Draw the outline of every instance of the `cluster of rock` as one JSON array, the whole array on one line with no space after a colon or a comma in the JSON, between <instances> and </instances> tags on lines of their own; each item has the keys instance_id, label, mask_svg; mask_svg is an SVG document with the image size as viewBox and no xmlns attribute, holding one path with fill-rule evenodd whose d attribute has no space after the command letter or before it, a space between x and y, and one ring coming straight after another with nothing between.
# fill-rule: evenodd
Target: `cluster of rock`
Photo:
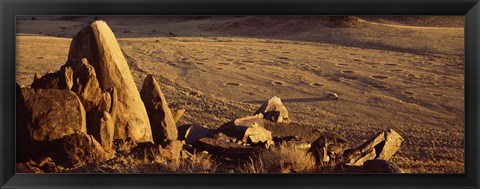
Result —
<instances>
[{"instance_id":1,"label":"cluster of rock","mask_svg":"<svg viewBox=\"0 0 480 189\"><path fill-rule=\"evenodd\" d=\"M279 97L274 97L265 102L253 115L233 120L224 124L215 130L192 124L177 126L177 122L185 112L185 108L173 112L169 107L166 99L153 75L146 76L140 92L136 87L125 58L112 32L104 21L95 21L88 27L81 30L72 40L67 62L56 73L48 73L42 76L36 74L31 87L21 88L17 83L17 118L17 172L57 172L59 167L76 167L86 164L103 162L113 158L118 154L144 151L145 146L151 149L157 154L165 158L176 159L189 156L196 152L206 152L228 162L246 161L261 150L267 150L281 142L295 143L295 140L275 137L265 126L279 124L291 124L287 109ZM312 153L319 165L334 164L337 170L345 170L353 167L369 172L399 172L398 168L388 161L399 148L403 140L393 129L381 133L357 148L348 149L347 140L325 132L311 143L298 145Z\"/></svg>"}]
</instances>

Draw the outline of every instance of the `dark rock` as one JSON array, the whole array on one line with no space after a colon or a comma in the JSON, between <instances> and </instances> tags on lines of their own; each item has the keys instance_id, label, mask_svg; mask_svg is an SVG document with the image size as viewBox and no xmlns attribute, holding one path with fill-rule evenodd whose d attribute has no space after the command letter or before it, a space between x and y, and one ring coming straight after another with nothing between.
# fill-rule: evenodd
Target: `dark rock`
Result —
<instances>
[{"instance_id":1,"label":"dark rock","mask_svg":"<svg viewBox=\"0 0 480 189\"><path fill-rule=\"evenodd\" d=\"M73 82L73 72L71 68L66 67L64 68L63 68L57 72L53 73L48 73L41 77L40 76L36 74L34 78L34 80L31 86L32 88L37 89L56 89L69 90L72 88Z\"/></svg>"},{"instance_id":2,"label":"dark rock","mask_svg":"<svg viewBox=\"0 0 480 189\"><path fill-rule=\"evenodd\" d=\"M108 152L112 152L113 150L114 129L114 121L110 114L110 113L103 111L105 112L98 112L94 111L90 113L89 113L87 117L87 126L88 134L91 134L101 145L104 149L104 150Z\"/></svg>"},{"instance_id":3,"label":"dark rock","mask_svg":"<svg viewBox=\"0 0 480 189\"><path fill-rule=\"evenodd\" d=\"M157 144L162 144L169 140L176 140L178 136L178 133L174 119L165 97L156 81L153 76L149 74L144 81L141 91L141 97L146 107L152 131L154 142Z\"/></svg>"},{"instance_id":4,"label":"dark rock","mask_svg":"<svg viewBox=\"0 0 480 189\"><path fill-rule=\"evenodd\" d=\"M260 114L262 115L264 119L275 122L280 123L289 123L290 121L286 107L283 104L280 98L274 96L262 105L255 113L255 115L259 115Z\"/></svg>"},{"instance_id":5,"label":"dark rock","mask_svg":"<svg viewBox=\"0 0 480 189\"><path fill-rule=\"evenodd\" d=\"M190 144L196 141L198 141L198 139L206 137L212 133L214 131L211 129L209 129L199 125L191 124L187 124L189 125L184 125L177 127L178 131L178 139L180 140L184 140L185 142L185 144Z\"/></svg>"},{"instance_id":6,"label":"dark rock","mask_svg":"<svg viewBox=\"0 0 480 189\"><path fill-rule=\"evenodd\" d=\"M85 111L79 99L75 93L66 90L50 89L38 89L36 90L24 88L21 92L24 102L16 105L21 107L24 103L24 115L16 115L25 120L26 124L24 125L29 132L30 137L35 141L52 141L77 132L81 132L86 133L86 118ZM25 128L20 128L21 130ZM28 138L24 140L29 140Z\"/></svg>"},{"instance_id":7,"label":"dark rock","mask_svg":"<svg viewBox=\"0 0 480 189\"><path fill-rule=\"evenodd\" d=\"M77 167L85 164L102 162L113 158L113 153L107 153L102 147L95 139L93 136L82 133L75 133L64 137L58 141L61 146L58 156L58 162L69 167Z\"/></svg>"},{"instance_id":8,"label":"dark rock","mask_svg":"<svg viewBox=\"0 0 480 189\"><path fill-rule=\"evenodd\" d=\"M311 143L311 146L308 152L312 153L318 163L322 162L323 163L329 162L332 161L336 161L337 159L342 157L344 150L348 148L348 144L346 140L342 137L337 136L331 133L323 132L317 139Z\"/></svg>"},{"instance_id":9,"label":"dark rock","mask_svg":"<svg viewBox=\"0 0 480 189\"><path fill-rule=\"evenodd\" d=\"M376 159L375 160L371 160L365 161L364 165L363 163L363 168L367 169L369 172L370 173L403 173L403 172L398 166L391 162L386 160Z\"/></svg>"},{"instance_id":10,"label":"dark rock","mask_svg":"<svg viewBox=\"0 0 480 189\"><path fill-rule=\"evenodd\" d=\"M197 151L206 151L217 156L219 156L223 158L227 158L240 159L246 160L254 154L260 149L252 147L251 147L238 144L221 140L210 138L202 138L197 141L193 143L192 144Z\"/></svg>"}]
</instances>

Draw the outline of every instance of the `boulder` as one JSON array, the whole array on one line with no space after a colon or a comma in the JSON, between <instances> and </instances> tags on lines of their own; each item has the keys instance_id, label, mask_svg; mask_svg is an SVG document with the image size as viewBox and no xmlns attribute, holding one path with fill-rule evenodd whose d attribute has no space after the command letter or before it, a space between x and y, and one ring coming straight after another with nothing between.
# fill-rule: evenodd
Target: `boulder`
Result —
<instances>
[{"instance_id":1,"label":"boulder","mask_svg":"<svg viewBox=\"0 0 480 189\"><path fill-rule=\"evenodd\" d=\"M76 94L68 90L48 89L38 89L36 90L24 88L20 90L24 101L20 104L24 104L24 115L17 115L26 120L25 126L29 133L31 139L35 141L52 141L77 132L81 132L86 133L86 113L79 99Z\"/></svg>"},{"instance_id":2,"label":"boulder","mask_svg":"<svg viewBox=\"0 0 480 189\"><path fill-rule=\"evenodd\" d=\"M172 115L175 123L177 123L184 114L186 110L184 109L179 109L175 111L172 111Z\"/></svg>"},{"instance_id":3,"label":"boulder","mask_svg":"<svg viewBox=\"0 0 480 189\"><path fill-rule=\"evenodd\" d=\"M115 121L115 132L114 139L120 139L130 137L139 142L148 142L153 141L148 116L137 89L132 75L118 43L112 31L104 21L97 20L93 22L87 27L79 31L73 38L71 43L67 62L72 62L78 59L86 58L88 62L94 69L101 89L104 90L113 87L117 89L117 96L118 100L117 111L117 115Z\"/></svg>"},{"instance_id":4,"label":"boulder","mask_svg":"<svg viewBox=\"0 0 480 189\"><path fill-rule=\"evenodd\" d=\"M72 88L73 84L73 71L71 68L65 67L54 73L48 73L41 77L37 74L35 75L33 83L31 85L32 88L37 89L60 89L69 90Z\"/></svg>"},{"instance_id":5,"label":"boulder","mask_svg":"<svg viewBox=\"0 0 480 189\"><path fill-rule=\"evenodd\" d=\"M222 133L227 136L235 138L243 143L246 143L252 145L265 145L266 148L269 148L273 143L272 133L263 127L265 120L258 116L247 116L249 117L240 118L226 124L225 124L215 131L214 133Z\"/></svg>"},{"instance_id":6,"label":"boulder","mask_svg":"<svg viewBox=\"0 0 480 189\"><path fill-rule=\"evenodd\" d=\"M206 128L202 126L193 124L186 124L188 125L183 125L177 128L178 130L178 139L181 140L185 140L185 144L190 144L196 141L198 141L198 139L206 137L211 133L214 131L211 129Z\"/></svg>"},{"instance_id":7,"label":"boulder","mask_svg":"<svg viewBox=\"0 0 480 189\"><path fill-rule=\"evenodd\" d=\"M85 164L102 162L113 158L113 153L107 153L102 147L95 139L93 136L82 133L73 133L75 134L68 135L59 140L59 144L61 145L60 151L58 153L56 162L57 161L64 165L70 167L77 167Z\"/></svg>"},{"instance_id":8,"label":"boulder","mask_svg":"<svg viewBox=\"0 0 480 189\"><path fill-rule=\"evenodd\" d=\"M386 160L377 159L373 160L369 160L365 162L364 161L363 168L367 169L369 173L403 173L403 172L398 166L391 162Z\"/></svg>"},{"instance_id":9,"label":"boulder","mask_svg":"<svg viewBox=\"0 0 480 189\"><path fill-rule=\"evenodd\" d=\"M312 153L313 155L316 159L317 163L322 162L324 163L337 160L337 159L342 157L344 150L348 148L348 144L346 140L346 139L343 138L335 135L331 133L323 132L317 139L311 143L311 147L309 148L308 152Z\"/></svg>"},{"instance_id":10,"label":"boulder","mask_svg":"<svg viewBox=\"0 0 480 189\"><path fill-rule=\"evenodd\" d=\"M144 81L141 91L141 97L144 103L147 110L148 116L150 120L151 130L152 128L153 139L156 144L162 144L168 140L176 140L178 136L178 133L176 125L170 109L166 100L166 99L154 77L150 73Z\"/></svg>"},{"instance_id":11,"label":"boulder","mask_svg":"<svg viewBox=\"0 0 480 189\"><path fill-rule=\"evenodd\" d=\"M279 123L289 123L290 121L288 114L287 108L284 106L280 98L274 96L262 105L255 113L255 115L257 115L262 114L263 118L267 120Z\"/></svg>"},{"instance_id":12,"label":"boulder","mask_svg":"<svg viewBox=\"0 0 480 189\"><path fill-rule=\"evenodd\" d=\"M358 147L357 148L345 151L345 156L348 164L353 165L361 166L365 161L374 159L389 160L396 152L400 147L401 143L403 142L403 138L396 132L392 129L388 129L390 130L384 131L379 133L374 137Z\"/></svg>"}]
</instances>

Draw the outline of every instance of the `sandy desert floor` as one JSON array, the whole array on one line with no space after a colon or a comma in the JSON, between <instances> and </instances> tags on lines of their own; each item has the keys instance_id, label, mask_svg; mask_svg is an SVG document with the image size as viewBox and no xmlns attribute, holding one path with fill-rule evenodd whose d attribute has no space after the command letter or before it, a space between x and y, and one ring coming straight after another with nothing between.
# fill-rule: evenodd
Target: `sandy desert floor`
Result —
<instances>
[{"instance_id":1,"label":"sandy desert floor","mask_svg":"<svg viewBox=\"0 0 480 189\"><path fill-rule=\"evenodd\" d=\"M131 72L139 89L148 72L157 77L172 109L183 108L187 110L180 123L195 123L214 128L233 119L250 115L267 99L273 96L280 97L288 109L292 121L302 125L306 140L313 140L315 130L324 130L345 136L354 147L370 138L378 131L389 128L396 130L406 140L393 159L399 167L410 173L464 173L464 40L463 17L360 17L358 22L345 26L334 25L324 17L248 17L102 17L114 31L122 49L129 60ZM66 61L71 37L94 17L18 17L17 22L17 83L27 87L33 80L34 74L58 70ZM339 96L339 100L330 100L325 97L325 92L336 92Z\"/></svg>"}]
</instances>

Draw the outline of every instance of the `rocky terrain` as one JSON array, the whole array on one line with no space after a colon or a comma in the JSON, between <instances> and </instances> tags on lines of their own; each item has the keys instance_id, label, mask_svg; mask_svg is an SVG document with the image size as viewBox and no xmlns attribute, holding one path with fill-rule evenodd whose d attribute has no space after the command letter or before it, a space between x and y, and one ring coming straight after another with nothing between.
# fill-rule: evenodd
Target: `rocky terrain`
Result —
<instances>
[{"instance_id":1,"label":"rocky terrain","mask_svg":"<svg viewBox=\"0 0 480 189\"><path fill-rule=\"evenodd\" d=\"M453 17L435 26L421 27L421 22L404 19L343 17L330 18L226 17L175 17L120 19L105 16L108 26L102 22L89 23L90 17L34 18L17 19L17 124L17 171L24 172L252 172L260 173L281 172L358 172L463 173L463 29L457 26L464 20Z\"/></svg>"}]
</instances>

